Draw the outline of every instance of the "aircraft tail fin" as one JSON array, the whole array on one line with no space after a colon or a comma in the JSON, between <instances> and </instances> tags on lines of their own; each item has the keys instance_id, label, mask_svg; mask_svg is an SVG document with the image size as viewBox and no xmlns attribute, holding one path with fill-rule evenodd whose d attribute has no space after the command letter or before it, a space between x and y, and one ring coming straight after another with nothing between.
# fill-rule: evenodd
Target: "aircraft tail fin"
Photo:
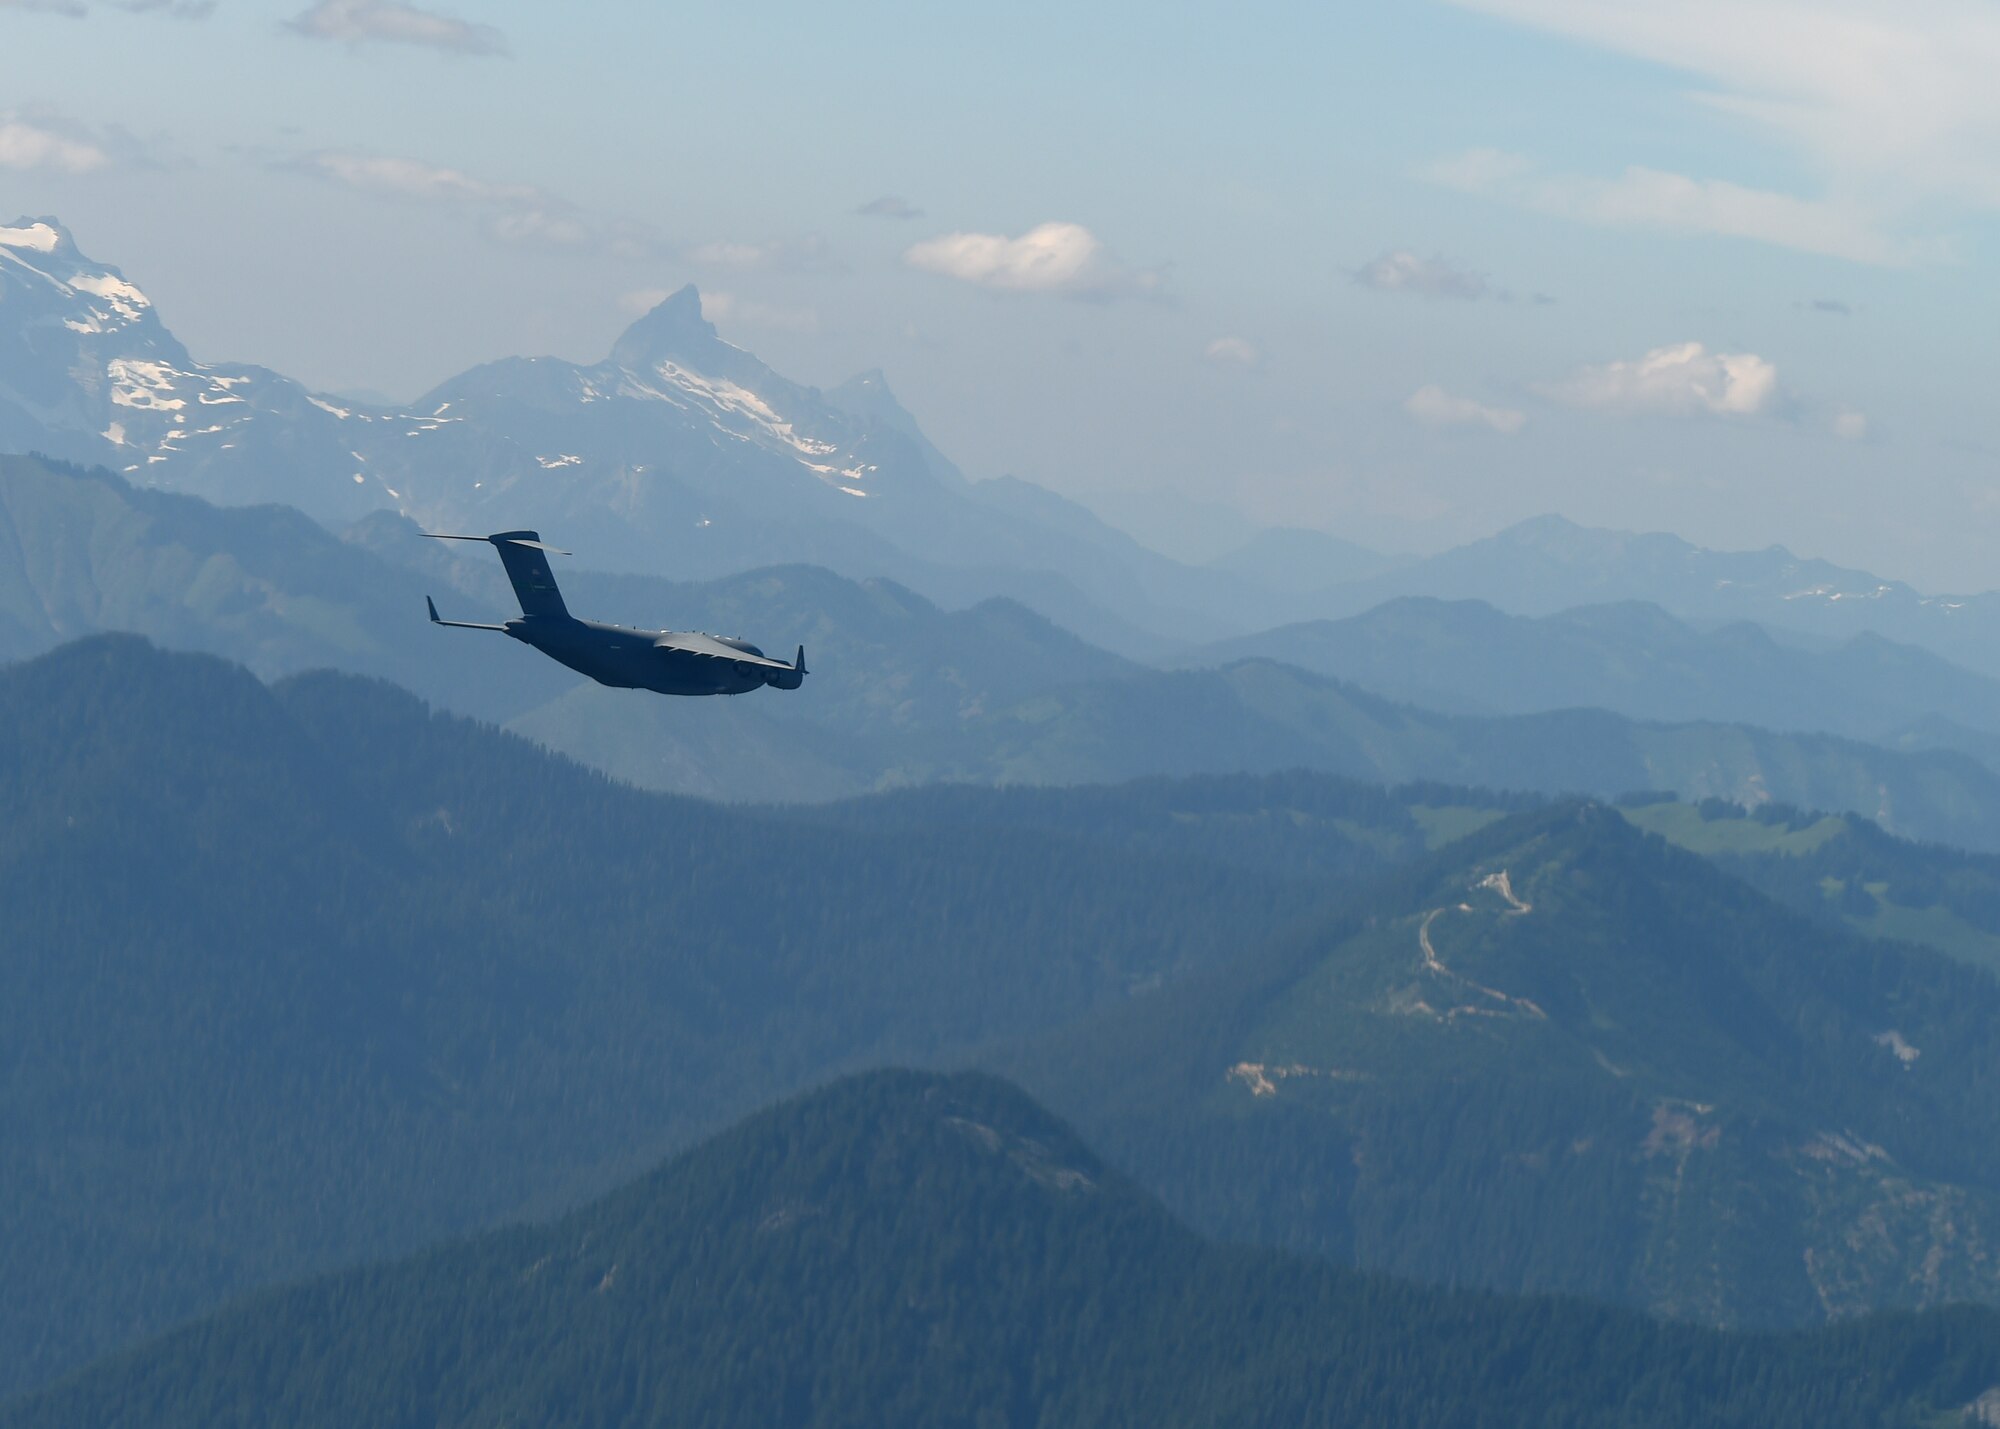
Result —
<instances>
[{"instance_id":1,"label":"aircraft tail fin","mask_svg":"<svg viewBox=\"0 0 2000 1429\"><path fill-rule=\"evenodd\" d=\"M523 530L498 533L482 537L440 533L423 533L435 539L481 540L492 544L498 551L525 616L566 619L569 615L547 558L548 554L569 554L541 541L536 531Z\"/></svg>"},{"instance_id":2,"label":"aircraft tail fin","mask_svg":"<svg viewBox=\"0 0 2000 1429\"><path fill-rule=\"evenodd\" d=\"M804 677L808 672L805 665L804 650L801 644L790 670L782 666L764 671L766 683L775 688L786 690L795 690L801 687Z\"/></svg>"}]
</instances>

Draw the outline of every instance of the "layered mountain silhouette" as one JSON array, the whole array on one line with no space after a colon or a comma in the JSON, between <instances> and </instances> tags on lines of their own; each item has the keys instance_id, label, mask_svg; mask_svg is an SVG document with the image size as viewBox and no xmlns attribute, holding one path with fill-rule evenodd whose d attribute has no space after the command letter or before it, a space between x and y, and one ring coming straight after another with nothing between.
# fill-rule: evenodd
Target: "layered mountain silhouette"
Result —
<instances>
[{"instance_id":1,"label":"layered mountain silhouette","mask_svg":"<svg viewBox=\"0 0 2000 1429\"><path fill-rule=\"evenodd\" d=\"M1650 721L1721 720L1784 730L1821 730L1854 738L1906 742L1932 721L2000 734L2000 680L1973 673L1925 649L1861 632L1833 644L1780 641L1762 626L1740 621L1717 627L1701 627L1647 602L1581 606L1538 617L1511 615L1485 601L1400 597L1345 620L1302 623L1206 646L1175 657L1178 666L1215 666L1246 658L1277 659L1430 708L1469 714L1518 714L1566 708L1595 707Z\"/></svg>"},{"instance_id":2,"label":"layered mountain silhouette","mask_svg":"<svg viewBox=\"0 0 2000 1429\"><path fill-rule=\"evenodd\" d=\"M1555 515L1530 519L1482 540L1325 591L1321 617L1356 615L1399 596L1485 601L1513 615L1547 616L1576 607L1642 602L1704 625L1748 621L1833 642L1868 633L1937 653L1980 674L2000 679L2000 592L1957 595L1920 593L1907 584L1774 547L1756 551L1717 551L1662 533L1636 533L1585 527Z\"/></svg>"},{"instance_id":3,"label":"layered mountain silhouette","mask_svg":"<svg viewBox=\"0 0 2000 1429\"><path fill-rule=\"evenodd\" d=\"M887 580L851 581L816 567L773 568L700 583L564 573L576 608L641 626L669 623L805 644L817 654L814 690L803 700L664 701L572 682L564 671L503 638L440 632L421 619L423 593L454 591L470 617L509 612L513 598L493 560L458 558L392 513L374 513L339 538L280 508L226 508L133 487L115 475L0 456L0 530L22 554L0 573L0 654L33 654L66 637L117 627L250 661L267 678L327 664L400 680L440 705L500 721L600 769L645 787L739 800L825 799L928 781L1075 783L1145 776L1314 769L1391 782L1422 780L1611 796L1636 789L1862 813L1905 835L2000 849L2000 776L1952 750L1899 751L1849 740L1710 722L1660 724L1580 710L1494 718L1442 715L1374 696L1352 684L1267 660L1242 660L1217 671L1148 671L1086 643L1018 604L1000 599L949 612ZM1919 667L1927 656L1889 653Z\"/></svg>"},{"instance_id":4,"label":"layered mountain silhouette","mask_svg":"<svg viewBox=\"0 0 2000 1429\"><path fill-rule=\"evenodd\" d=\"M2000 1325L1990 1310L1892 1319L1795 1338L1756 1338L1664 1325L1594 1307L1417 1289L1287 1257L1203 1242L1100 1161L1064 1126L1008 1085L985 1078L886 1072L856 1078L763 1113L590 1207L552 1224L501 1231L402 1261L270 1292L0 1411L8 1429L143 1422L156 1429L213 1429L279 1423L622 1425L1252 1424L1417 1426L1508 1422L1834 1429L1937 1423L1956 1417L2000 1382Z\"/></svg>"}]
</instances>

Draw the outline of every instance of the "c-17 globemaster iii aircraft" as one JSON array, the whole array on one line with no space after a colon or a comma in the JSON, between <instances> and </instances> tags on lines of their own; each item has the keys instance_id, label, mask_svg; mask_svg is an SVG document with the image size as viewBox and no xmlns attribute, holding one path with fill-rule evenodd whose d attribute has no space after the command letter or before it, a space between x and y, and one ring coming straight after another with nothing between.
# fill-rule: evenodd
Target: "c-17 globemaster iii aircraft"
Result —
<instances>
[{"instance_id":1,"label":"c-17 globemaster iii aircraft","mask_svg":"<svg viewBox=\"0 0 2000 1429\"><path fill-rule=\"evenodd\" d=\"M798 689L807 673L802 645L793 664L767 658L760 649L744 640L689 632L639 630L571 617L557 587L546 553L567 554L541 542L537 532L522 530L483 536L423 533L435 539L487 541L496 547L521 605L523 615L498 626L443 620L427 595L430 621L441 626L501 631L602 684L686 696L744 693L767 685L786 690Z\"/></svg>"}]
</instances>

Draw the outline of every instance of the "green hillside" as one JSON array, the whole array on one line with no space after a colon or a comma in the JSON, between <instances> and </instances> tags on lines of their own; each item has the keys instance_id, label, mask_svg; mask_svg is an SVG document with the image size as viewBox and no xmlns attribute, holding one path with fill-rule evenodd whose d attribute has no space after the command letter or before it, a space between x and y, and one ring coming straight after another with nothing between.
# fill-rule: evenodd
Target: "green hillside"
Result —
<instances>
[{"instance_id":1,"label":"green hillside","mask_svg":"<svg viewBox=\"0 0 2000 1429\"><path fill-rule=\"evenodd\" d=\"M0 879L9 996L0 1000L0 1284L0 1386L19 1386L255 1283L412 1245L535 1204L557 1204L722 1120L846 1065L928 1058L1059 1024L1232 955L1324 897L1324 876L1288 878L1026 826L868 830L638 793L370 681L320 674L269 686L210 657L165 654L132 637L98 637L0 672ZM1388 856L1355 837L1344 867L1378 869ZM1372 793L1349 812L1361 833L1380 804Z\"/></svg>"},{"instance_id":2,"label":"green hillside","mask_svg":"<svg viewBox=\"0 0 2000 1429\"><path fill-rule=\"evenodd\" d=\"M1717 1324L1797 1325L1873 1307L2000 1299L2000 1065L2000 983L1926 950L1875 943L1788 911L1702 860L1639 832L1605 806L1570 803L1501 821L1379 885L1343 914L1280 938L1258 955L996 1062L1076 1121L1119 1163L1204 1227L1424 1279L1584 1294Z\"/></svg>"},{"instance_id":3,"label":"green hillside","mask_svg":"<svg viewBox=\"0 0 2000 1429\"><path fill-rule=\"evenodd\" d=\"M1765 804L1753 810L1715 799L1696 804L1634 799L1621 806L1627 821L1713 860L1720 866L1809 917L1874 938L1920 944L2000 975L2000 858L1895 838L1871 821L1857 817L1806 813L1787 806Z\"/></svg>"},{"instance_id":4,"label":"green hillside","mask_svg":"<svg viewBox=\"0 0 2000 1429\"><path fill-rule=\"evenodd\" d=\"M408 1259L261 1295L0 1412L5 1429L87 1425L185 1429L272 1425L589 1426L786 1424L796 1426L1162 1425L1583 1426L1874 1429L1942 1423L2000 1382L2000 1322L1991 1311L1880 1318L1808 1336L1734 1337L1577 1304L1422 1290L1272 1253L1206 1244L1097 1161L1066 1129L1003 1082L878 1072L765 1112L610 1197L551 1225L500 1231Z\"/></svg>"}]
</instances>

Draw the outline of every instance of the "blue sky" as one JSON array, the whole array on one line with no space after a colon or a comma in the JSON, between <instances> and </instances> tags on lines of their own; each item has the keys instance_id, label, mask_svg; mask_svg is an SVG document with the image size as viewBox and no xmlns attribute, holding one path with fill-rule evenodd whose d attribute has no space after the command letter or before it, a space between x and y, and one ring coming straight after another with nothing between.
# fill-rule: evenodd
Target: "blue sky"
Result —
<instances>
[{"instance_id":1,"label":"blue sky","mask_svg":"<svg viewBox=\"0 0 2000 1429\"><path fill-rule=\"evenodd\" d=\"M515 352L598 358L648 295L699 282L723 333L795 378L824 385L877 365L939 443L975 475L1020 474L1096 505L1143 533L1195 554L1263 521L1310 525L1379 545L1432 549L1550 509L1596 524L1675 530L1710 545L1786 544L1941 589L1999 586L2000 486L1992 477L1989 227L2000 202L2000 5L1990 0L1506 0L1333 6L1016 5L1000 11L892 4L723 6L320 3L0 0L0 219L51 212L146 289L197 357L260 362L326 388L412 396L470 364Z\"/></svg>"}]
</instances>

